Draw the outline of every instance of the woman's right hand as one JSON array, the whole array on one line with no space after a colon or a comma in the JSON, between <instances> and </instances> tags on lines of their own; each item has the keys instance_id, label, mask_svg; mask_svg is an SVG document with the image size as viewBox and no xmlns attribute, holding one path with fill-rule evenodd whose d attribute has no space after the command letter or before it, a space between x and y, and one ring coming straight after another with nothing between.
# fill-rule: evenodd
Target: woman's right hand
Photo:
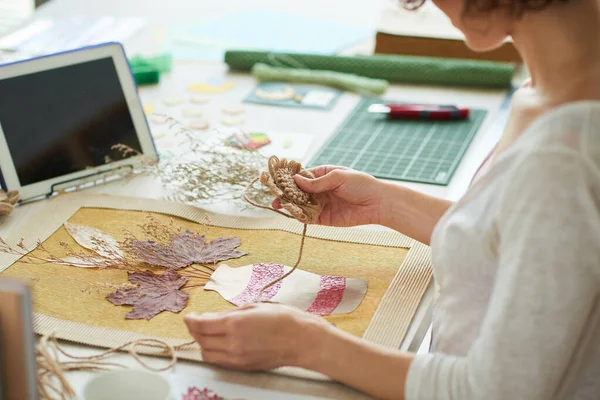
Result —
<instances>
[{"instance_id":1,"label":"woman's right hand","mask_svg":"<svg viewBox=\"0 0 600 400\"><path fill-rule=\"evenodd\" d=\"M381 201L385 185L380 181L370 175L347 168L327 165L313 168L308 170L315 175L316 179L308 179L296 174L294 178L296 183L303 191L314 194L322 207L322 212L316 224L343 227L380 223L381 215ZM273 203L274 208L281 208L280 200L276 199Z\"/></svg>"}]
</instances>

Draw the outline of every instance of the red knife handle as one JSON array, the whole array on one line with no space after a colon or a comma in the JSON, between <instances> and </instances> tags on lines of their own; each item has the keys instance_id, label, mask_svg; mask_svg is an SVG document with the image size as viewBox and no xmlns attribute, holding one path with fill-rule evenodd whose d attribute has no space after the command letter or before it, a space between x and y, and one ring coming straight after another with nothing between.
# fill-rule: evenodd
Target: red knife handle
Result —
<instances>
[{"instance_id":1,"label":"red knife handle","mask_svg":"<svg viewBox=\"0 0 600 400\"><path fill-rule=\"evenodd\" d=\"M394 105L393 105L387 105L390 110L387 117L394 119L407 119L430 120L462 120L468 118L470 113L468 108L449 107L427 106Z\"/></svg>"}]
</instances>

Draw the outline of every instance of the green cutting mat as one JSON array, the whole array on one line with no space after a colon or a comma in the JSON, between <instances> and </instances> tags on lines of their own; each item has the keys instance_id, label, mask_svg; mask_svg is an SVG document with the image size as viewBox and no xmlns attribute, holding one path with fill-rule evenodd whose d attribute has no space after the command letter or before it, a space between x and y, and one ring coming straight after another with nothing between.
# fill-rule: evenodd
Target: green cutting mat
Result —
<instances>
[{"instance_id":1,"label":"green cutting mat","mask_svg":"<svg viewBox=\"0 0 600 400\"><path fill-rule=\"evenodd\" d=\"M373 98L363 98L342 124L338 130L317 153L309 164L312 167L320 165L337 165L344 166L368 173L378 178L416 182L440 185L448 185L463 156L482 123L488 111L480 109L471 109L470 118L462 121L422 121L390 120L383 114L374 114L366 111L371 104L386 104L398 102Z\"/></svg>"}]
</instances>

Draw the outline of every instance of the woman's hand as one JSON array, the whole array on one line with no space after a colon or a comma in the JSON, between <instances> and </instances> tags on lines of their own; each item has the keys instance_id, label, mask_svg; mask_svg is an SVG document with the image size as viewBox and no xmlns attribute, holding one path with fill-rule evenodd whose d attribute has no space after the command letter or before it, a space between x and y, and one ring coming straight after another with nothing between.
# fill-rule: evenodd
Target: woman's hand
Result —
<instances>
[{"instance_id":1,"label":"woman's hand","mask_svg":"<svg viewBox=\"0 0 600 400\"><path fill-rule=\"evenodd\" d=\"M189 314L185 316L184 320L192 336L200 345L204 361L226 367L245 370L267 370L282 366L304 366L311 365L320 352L321 343L329 326L323 319L285 305L260 303L247 305L234 310L221 313L206 313L201 315Z\"/></svg>"},{"instance_id":2,"label":"woman's hand","mask_svg":"<svg viewBox=\"0 0 600 400\"><path fill-rule=\"evenodd\" d=\"M267 370L283 366L295 366L319 372L347 385L381 399L404 399L404 384L409 366L412 361L412 355L379 346L337 329L321 318L285 305L261 303L247 305L234 310L220 313L190 314L185 316L185 321L191 334L200 345L204 361L228 368L243 370Z\"/></svg>"},{"instance_id":3,"label":"woman's hand","mask_svg":"<svg viewBox=\"0 0 600 400\"><path fill-rule=\"evenodd\" d=\"M380 223L381 215L381 201L384 184L370 175L342 167L332 166L321 166L309 170L315 175L316 179L307 179L299 175L294 177L296 183L303 191L314 194L323 208L317 224L342 227ZM280 200L276 199L273 203L273 208L281 208Z\"/></svg>"}]
</instances>

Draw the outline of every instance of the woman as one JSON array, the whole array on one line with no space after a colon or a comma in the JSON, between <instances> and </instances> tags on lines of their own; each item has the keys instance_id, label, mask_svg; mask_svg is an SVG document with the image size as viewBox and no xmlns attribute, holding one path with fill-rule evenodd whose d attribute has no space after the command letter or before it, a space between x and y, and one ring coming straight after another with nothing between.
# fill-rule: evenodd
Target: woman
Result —
<instances>
[{"instance_id":1,"label":"woman","mask_svg":"<svg viewBox=\"0 0 600 400\"><path fill-rule=\"evenodd\" d=\"M600 399L600 5L598 0L439 0L435 2L465 35L469 47L481 51L498 47L509 34L530 70L532 80L514 95L508 127L463 199L455 204L420 194L351 170L328 166L315 168L316 180L295 177L299 188L317 194L324 207L319 224L341 226L381 223L425 243L431 243L437 297L433 321L433 352L421 356L382 348L341 332L321 319L285 306L269 304L250 305L227 313L185 317L193 337L200 343L205 361L228 367L254 370L289 365L315 370L375 397L385 399L482 399L491 400L536 399Z\"/></svg>"}]
</instances>

